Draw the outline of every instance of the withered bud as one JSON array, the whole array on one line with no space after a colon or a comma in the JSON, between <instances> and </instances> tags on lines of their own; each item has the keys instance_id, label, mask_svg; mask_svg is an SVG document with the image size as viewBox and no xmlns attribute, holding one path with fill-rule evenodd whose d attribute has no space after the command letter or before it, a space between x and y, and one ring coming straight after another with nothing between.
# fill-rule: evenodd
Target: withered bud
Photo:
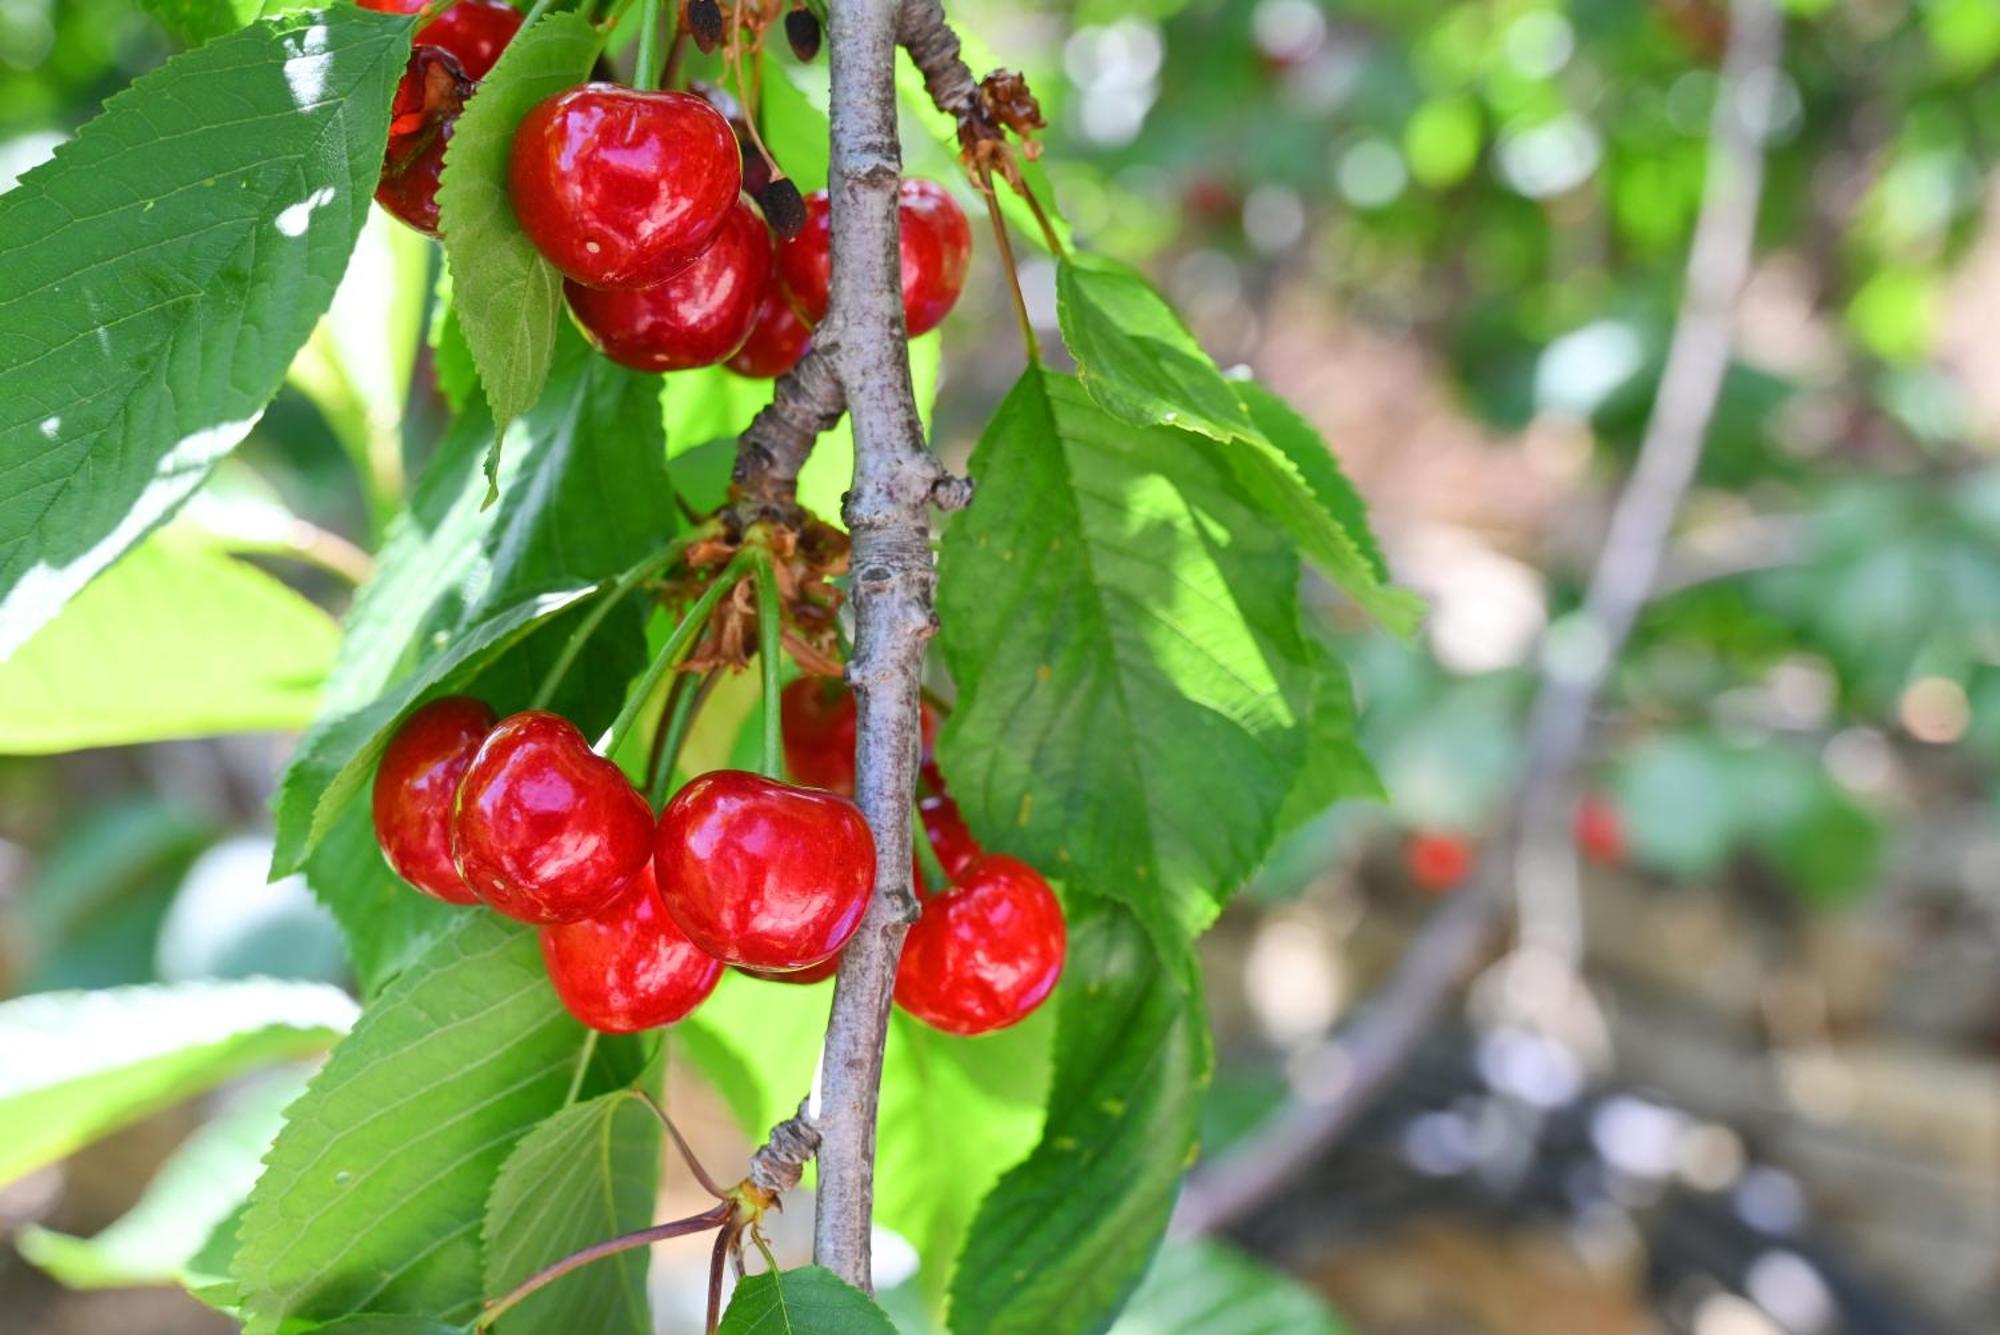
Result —
<instances>
[{"instance_id":1,"label":"withered bud","mask_svg":"<svg viewBox=\"0 0 2000 1335\"><path fill-rule=\"evenodd\" d=\"M822 37L820 23L815 14L808 9L796 8L785 15L785 30L788 42L795 57L802 62L811 62L820 50Z\"/></svg>"},{"instance_id":2,"label":"withered bud","mask_svg":"<svg viewBox=\"0 0 2000 1335\"><path fill-rule=\"evenodd\" d=\"M755 196L768 224L780 238L788 240L797 236L805 224L806 212L802 197L796 186L788 177L774 177Z\"/></svg>"},{"instance_id":3,"label":"withered bud","mask_svg":"<svg viewBox=\"0 0 2000 1335\"><path fill-rule=\"evenodd\" d=\"M717 0L689 0L687 11L689 30L698 49L705 54L711 53L721 46L724 36L724 22L721 8Z\"/></svg>"}]
</instances>

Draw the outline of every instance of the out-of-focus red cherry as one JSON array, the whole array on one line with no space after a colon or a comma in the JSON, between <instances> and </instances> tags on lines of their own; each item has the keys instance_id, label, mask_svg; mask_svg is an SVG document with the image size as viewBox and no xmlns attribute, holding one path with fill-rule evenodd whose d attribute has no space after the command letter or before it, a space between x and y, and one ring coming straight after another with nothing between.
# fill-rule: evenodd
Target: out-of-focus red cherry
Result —
<instances>
[{"instance_id":1,"label":"out-of-focus red cherry","mask_svg":"<svg viewBox=\"0 0 2000 1335\"><path fill-rule=\"evenodd\" d=\"M445 152L464 104L475 88L455 57L440 47L416 47L395 92L384 162L374 197L385 210L426 235L437 235L439 219L437 197Z\"/></svg>"},{"instance_id":2,"label":"out-of-focus red cherry","mask_svg":"<svg viewBox=\"0 0 2000 1335\"><path fill-rule=\"evenodd\" d=\"M634 1032L674 1023L692 1012L714 989L724 966L694 945L665 910L648 860L617 899L595 916L572 923L542 928L540 940L545 966L558 996L572 1015L591 1028L610 1033Z\"/></svg>"},{"instance_id":3,"label":"out-of-focus red cherry","mask_svg":"<svg viewBox=\"0 0 2000 1335\"><path fill-rule=\"evenodd\" d=\"M962 293L969 264L972 240L970 226L962 209L943 187L927 179L907 178L899 185L899 205L901 282L908 333L913 337L937 327ZM778 259L779 275L802 315L815 325L825 317L829 296L831 271L829 198L824 190L806 197L806 223L797 236L780 244Z\"/></svg>"},{"instance_id":4,"label":"out-of-focus red cherry","mask_svg":"<svg viewBox=\"0 0 2000 1335\"><path fill-rule=\"evenodd\" d=\"M767 287L747 340L727 364L730 370L750 378L776 378L791 370L803 355L810 341L812 331L791 307L780 284L774 280Z\"/></svg>"},{"instance_id":5,"label":"out-of-focus red cherry","mask_svg":"<svg viewBox=\"0 0 2000 1335\"><path fill-rule=\"evenodd\" d=\"M453 824L453 853L460 872L479 899L507 916L540 925L574 922L602 912L628 885L652 851L652 814L646 802L614 763L596 754L571 722L546 711L525 711L502 720L485 739L461 782Z\"/></svg>"},{"instance_id":6,"label":"out-of-focus red cherry","mask_svg":"<svg viewBox=\"0 0 2000 1335\"><path fill-rule=\"evenodd\" d=\"M457 870L451 851L450 823L457 789L478 748L497 721L494 713L484 702L461 696L444 696L414 711L391 738L378 768L371 795L375 836L393 870L416 888L449 903L467 905L479 902Z\"/></svg>"},{"instance_id":7,"label":"out-of-focus red cherry","mask_svg":"<svg viewBox=\"0 0 2000 1335\"><path fill-rule=\"evenodd\" d=\"M706 250L739 202L741 155L727 120L702 98L676 91L646 91L592 82L554 95L530 109L517 131L510 156L510 189L518 220L539 251L567 277L591 287L642 288L661 284L689 266Z\"/></svg>"},{"instance_id":8,"label":"out-of-focus red cherry","mask_svg":"<svg viewBox=\"0 0 2000 1335\"><path fill-rule=\"evenodd\" d=\"M701 775L680 790L661 814L655 848L655 871L669 911L696 944L732 966L787 972L818 964L842 949L859 924L875 882L875 845L864 818L852 801L829 792L779 783L749 772L724 770Z\"/></svg>"},{"instance_id":9,"label":"out-of-focus red cherry","mask_svg":"<svg viewBox=\"0 0 2000 1335\"><path fill-rule=\"evenodd\" d=\"M1579 801L1575 818L1575 837L1580 850L1593 861L1606 866L1618 866L1624 863L1627 853L1627 842L1623 819L1619 809L1608 799L1595 794L1585 796Z\"/></svg>"},{"instance_id":10,"label":"out-of-focus red cherry","mask_svg":"<svg viewBox=\"0 0 2000 1335\"><path fill-rule=\"evenodd\" d=\"M470 79L483 79L521 27L523 14L502 0L458 0L414 33L415 47L431 46L441 48L455 56ZM359 0L361 7L385 13L415 14L423 8L427 0Z\"/></svg>"},{"instance_id":11,"label":"out-of-focus red cherry","mask_svg":"<svg viewBox=\"0 0 2000 1335\"><path fill-rule=\"evenodd\" d=\"M1473 864L1473 849L1466 840L1454 834L1432 831L1420 831L1408 836L1404 850L1405 865L1413 881L1421 888L1434 893L1441 893L1457 886L1469 875Z\"/></svg>"},{"instance_id":12,"label":"out-of-focus red cherry","mask_svg":"<svg viewBox=\"0 0 2000 1335\"><path fill-rule=\"evenodd\" d=\"M1027 1016L1050 995L1060 975L1066 950L1066 932L1060 906L1046 880L1029 865L1004 855L986 854L972 860L951 890L927 898L921 916L906 937L895 984L895 1002L924 1023L953 1034L972 1036L1007 1027Z\"/></svg>"},{"instance_id":13,"label":"out-of-focus red cherry","mask_svg":"<svg viewBox=\"0 0 2000 1335\"><path fill-rule=\"evenodd\" d=\"M828 677L806 677L791 682L781 694L781 731L788 772L796 782L852 796L854 789L857 716L853 693L843 681ZM938 721L936 712L927 699L920 704L921 766L934 772L933 750Z\"/></svg>"},{"instance_id":14,"label":"out-of-focus red cherry","mask_svg":"<svg viewBox=\"0 0 2000 1335\"><path fill-rule=\"evenodd\" d=\"M749 203L739 200L706 250L692 264L664 282L644 289L601 289L566 280L565 295L587 338L613 361L642 371L661 372L713 365L732 357L750 335L765 292L772 287L772 245L768 230Z\"/></svg>"}]
</instances>

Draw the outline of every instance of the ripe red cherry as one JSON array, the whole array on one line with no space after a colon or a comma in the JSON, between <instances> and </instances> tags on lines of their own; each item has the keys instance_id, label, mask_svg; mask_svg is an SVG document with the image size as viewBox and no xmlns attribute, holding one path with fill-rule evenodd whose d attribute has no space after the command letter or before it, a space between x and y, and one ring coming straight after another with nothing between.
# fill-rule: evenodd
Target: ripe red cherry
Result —
<instances>
[{"instance_id":1,"label":"ripe red cherry","mask_svg":"<svg viewBox=\"0 0 2000 1335\"><path fill-rule=\"evenodd\" d=\"M590 1027L608 1033L635 1032L674 1023L692 1012L716 987L723 965L694 946L666 911L647 863L611 905L590 919L541 929L540 942L546 969L557 994L571 1014Z\"/></svg>"},{"instance_id":2,"label":"ripe red cherry","mask_svg":"<svg viewBox=\"0 0 2000 1335\"><path fill-rule=\"evenodd\" d=\"M788 771L796 782L852 796L854 788L857 716L853 694L843 681L828 677L807 677L792 681L780 695L781 731ZM939 719L927 699L920 706L922 745L920 764L928 770L933 767L932 751Z\"/></svg>"},{"instance_id":3,"label":"ripe red cherry","mask_svg":"<svg viewBox=\"0 0 2000 1335\"><path fill-rule=\"evenodd\" d=\"M837 953L820 963L797 970L783 972L749 968L741 968L739 972L765 981L780 982L802 985L816 983L833 977L838 971L841 955Z\"/></svg>"},{"instance_id":4,"label":"ripe red cherry","mask_svg":"<svg viewBox=\"0 0 2000 1335\"><path fill-rule=\"evenodd\" d=\"M935 328L954 305L963 288L970 260L971 229L961 208L943 187L927 179L903 179L899 189L901 283L908 333L913 337ZM825 317L830 287L830 207L827 193L820 190L806 199L806 222L799 235L779 246L779 275L804 317L815 325Z\"/></svg>"},{"instance_id":5,"label":"ripe red cherry","mask_svg":"<svg viewBox=\"0 0 2000 1335\"><path fill-rule=\"evenodd\" d=\"M1619 866L1625 861L1627 846L1623 820L1617 806L1602 796L1590 795L1580 799L1575 816L1575 839L1585 856L1602 865Z\"/></svg>"},{"instance_id":6,"label":"ripe red cherry","mask_svg":"<svg viewBox=\"0 0 2000 1335\"><path fill-rule=\"evenodd\" d=\"M714 365L734 355L750 334L765 291L771 287L772 245L768 230L749 204L738 200L707 250L692 264L661 284L640 290L591 288L570 280L565 282L565 297L588 339L612 360L641 371L660 372Z\"/></svg>"},{"instance_id":7,"label":"ripe red cherry","mask_svg":"<svg viewBox=\"0 0 2000 1335\"><path fill-rule=\"evenodd\" d=\"M598 914L620 894L644 864L651 848L651 809L614 763L593 753L583 736L567 719L544 711L525 711L502 720L485 739L460 784L452 832L454 856L462 876L482 901L509 917L542 925L572 922Z\"/></svg>"},{"instance_id":8,"label":"ripe red cherry","mask_svg":"<svg viewBox=\"0 0 2000 1335\"><path fill-rule=\"evenodd\" d=\"M395 93L384 161L375 196L387 211L421 232L436 236L439 217L437 195L445 152L463 105L476 86L453 56L442 48L425 46L415 49Z\"/></svg>"},{"instance_id":9,"label":"ripe red cherry","mask_svg":"<svg viewBox=\"0 0 2000 1335\"><path fill-rule=\"evenodd\" d=\"M373 819L377 840L394 871L413 886L446 902L467 905L479 902L457 870L451 851L450 823L456 791L478 748L495 724L495 714L485 703L462 696L446 696L430 702L412 713L391 738L378 768L372 792Z\"/></svg>"},{"instance_id":10,"label":"ripe red cherry","mask_svg":"<svg viewBox=\"0 0 2000 1335\"><path fill-rule=\"evenodd\" d=\"M956 880L970 863L983 852L963 821L956 802L944 792L921 796L917 804L924 828L942 868L948 876ZM921 874L915 884L923 884Z\"/></svg>"},{"instance_id":11,"label":"ripe red cherry","mask_svg":"<svg viewBox=\"0 0 2000 1335\"><path fill-rule=\"evenodd\" d=\"M551 96L530 110L517 131L510 157L510 190L519 221L540 252L568 277L589 286L636 288L662 284L700 257L737 203L741 181L741 155L727 120L702 98L676 91L645 91L592 82Z\"/></svg>"},{"instance_id":12,"label":"ripe red cherry","mask_svg":"<svg viewBox=\"0 0 2000 1335\"><path fill-rule=\"evenodd\" d=\"M459 0L414 33L414 45L440 47L456 57L470 79L483 79L522 25L523 15L503 0ZM384 13L416 14L429 0L359 0L360 7Z\"/></svg>"},{"instance_id":13,"label":"ripe red cherry","mask_svg":"<svg viewBox=\"0 0 2000 1335\"><path fill-rule=\"evenodd\" d=\"M828 792L776 782L748 772L724 770L701 775L679 791L661 815L655 848L655 869L669 912L699 947L734 966L787 972L817 964L840 950L858 926L875 883L875 847L860 810L850 800Z\"/></svg>"},{"instance_id":14,"label":"ripe red cherry","mask_svg":"<svg viewBox=\"0 0 2000 1335\"><path fill-rule=\"evenodd\" d=\"M952 890L930 897L906 939L895 983L895 1001L912 1015L939 1030L967 1036L990 1032L1018 1022L1048 998L1060 975L1066 950L1066 933L1060 906L1045 879L1029 865L1004 855L986 854L972 860Z\"/></svg>"},{"instance_id":15,"label":"ripe red cherry","mask_svg":"<svg viewBox=\"0 0 2000 1335\"><path fill-rule=\"evenodd\" d=\"M753 378L775 378L784 374L797 364L809 343L812 331L791 307L780 284L774 280L769 283L746 342L727 363L728 368L740 375Z\"/></svg>"},{"instance_id":16,"label":"ripe red cherry","mask_svg":"<svg viewBox=\"0 0 2000 1335\"><path fill-rule=\"evenodd\" d=\"M1472 869L1473 857L1471 846L1457 835L1435 832L1418 832L1410 836L1405 845L1404 856L1406 867L1414 882L1422 889L1438 893L1454 888L1465 879Z\"/></svg>"}]
</instances>

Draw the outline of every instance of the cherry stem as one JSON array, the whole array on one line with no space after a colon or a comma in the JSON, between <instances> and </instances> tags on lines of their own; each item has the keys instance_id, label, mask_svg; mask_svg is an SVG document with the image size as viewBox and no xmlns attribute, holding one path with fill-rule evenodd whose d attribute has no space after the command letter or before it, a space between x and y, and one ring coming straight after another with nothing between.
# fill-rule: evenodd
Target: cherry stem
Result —
<instances>
[{"instance_id":1,"label":"cherry stem","mask_svg":"<svg viewBox=\"0 0 2000 1335\"><path fill-rule=\"evenodd\" d=\"M672 701L673 713L664 732L664 743L648 784L648 797L653 807L658 808L664 803L683 748L694 719L714 687L717 677L712 671L703 675L698 684Z\"/></svg>"},{"instance_id":2,"label":"cherry stem","mask_svg":"<svg viewBox=\"0 0 2000 1335\"><path fill-rule=\"evenodd\" d=\"M918 808L913 806L911 812L913 844L923 875L924 884L922 888L928 893L937 893L950 887L952 880L943 867Z\"/></svg>"},{"instance_id":3,"label":"cherry stem","mask_svg":"<svg viewBox=\"0 0 2000 1335\"><path fill-rule=\"evenodd\" d=\"M711 1258L709 1279L708 1302L705 1326L706 1335L716 1335L719 1323L724 1265L739 1226L732 1214L726 1220L717 1236Z\"/></svg>"},{"instance_id":4,"label":"cherry stem","mask_svg":"<svg viewBox=\"0 0 2000 1335\"><path fill-rule=\"evenodd\" d=\"M601 755L611 755L617 751L662 679L705 625L709 616L722 599L748 571L757 558L756 549L745 549L737 553L706 590L688 609L627 699L623 708L595 748Z\"/></svg>"},{"instance_id":5,"label":"cherry stem","mask_svg":"<svg viewBox=\"0 0 2000 1335\"><path fill-rule=\"evenodd\" d=\"M575 1103L581 1090L584 1080L598 1044L599 1032L593 1028L588 1028L580 1050L576 1067L562 1105L565 1109Z\"/></svg>"},{"instance_id":6,"label":"cherry stem","mask_svg":"<svg viewBox=\"0 0 2000 1335\"><path fill-rule=\"evenodd\" d=\"M736 1208L735 1202L727 1201L699 1214L614 1237L582 1249L537 1272L504 1296L489 1303L474 1324L474 1331L484 1331L508 1311L542 1288L573 1271L607 1257L651 1245L656 1242L722 1227L729 1222Z\"/></svg>"},{"instance_id":7,"label":"cherry stem","mask_svg":"<svg viewBox=\"0 0 2000 1335\"><path fill-rule=\"evenodd\" d=\"M685 1163L700 1185L712 1196L720 1200L733 1199L709 1175L660 1103L649 1092L635 1087L632 1092L638 1095L656 1116L672 1140Z\"/></svg>"},{"instance_id":8,"label":"cherry stem","mask_svg":"<svg viewBox=\"0 0 2000 1335\"><path fill-rule=\"evenodd\" d=\"M660 87L661 65L659 57L659 0L641 0L641 12L633 88L642 91L654 91Z\"/></svg>"},{"instance_id":9,"label":"cherry stem","mask_svg":"<svg viewBox=\"0 0 2000 1335\"><path fill-rule=\"evenodd\" d=\"M780 680L782 628L780 594L771 555L767 552L761 554L756 566L758 602L759 650L763 700L763 774L775 782L784 778L781 732Z\"/></svg>"},{"instance_id":10,"label":"cherry stem","mask_svg":"<svg viewBox=\"0 0 2000 1335\"><path fill-rule=\"evenodd\" d=\"M1016 261L990 172L982 171L980 183L1006 275L1014 309L1024 341L1027 361L1030 367L1040 366L1039 347L1019 279Z\"/></svg>"},{"instance_id":11,"label":"cherry stem","mask_svg":"<svg viewBox=\"0 0 2000 1335\"><path fill-rule=\"evenodd\" d=\"M710 533L716 526L710 523L679 536L622 573L598 596L594 605L575 628L556 661L545 676L530 705L534 709L545 708L586 643L625 595L679 558L693 541Z\"/></svg>"},{"instance_id":12,"label":"cherry stem","mask_svg":"<svg viewBox=\"0 0 2000 1335\"><path fill-rule=\"evenodd\" d=\"M1066 249L1037 196L1023 179L1016 191L1025 201L1039 225L1048 248L1057 259L1066 259Z\"/></svg>"}]
</instances>

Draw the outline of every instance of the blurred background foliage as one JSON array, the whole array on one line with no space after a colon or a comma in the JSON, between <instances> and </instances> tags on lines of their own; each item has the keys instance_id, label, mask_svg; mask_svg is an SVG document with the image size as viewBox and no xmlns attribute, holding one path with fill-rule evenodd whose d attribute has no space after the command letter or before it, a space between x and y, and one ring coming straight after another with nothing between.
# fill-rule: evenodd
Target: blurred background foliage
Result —
<instances>
[{"instance_id":1,"label":"blurred background foliage","mask_svg":"<svg viewBox=\"0 0 2000 1335\"><path fill-rule=\"evenodd\" d=\"M1582 1069L1482 1023L1482 994L1346 1147L1234 1239L1300 1278L1255 1329L1311 1329L1314 1290L1360 1331L1802 1331L2000 1328L2000 399L2000 6L1989 0L1788 0L1784 69L1757 93L1770 168L1735 360L1666 576L1598 719L1585 906L1605 1060ZM1416 644L1381 638L1321 588L1322 630L1353 670L1387 802L1338 808L1292 839L1204 944L1222 1062L1206 1140L1220 1149L1313 1075L1301 1063L1377 981L1438 897L1511 784L1540 644L1557 653L1649 409L1681 288L1727 14L1721 0L1078 0L1073 4L953 0L953 18L998 59L1026 70L1050 120L1044 165L1080 242L1145 265L1221 364L1246 363L1314 420L1370 502L1393 571L1433 608ZM285 394L119 602L91 653L33 644L101 715L69 735L141 743L44 755L49 706L1 668L0 769L0 994L210 976L345 977L337 934L300 883L263 884L269 785L332 652L347 590L448 418L422 332L435 261L422 241L380 228ZM0 0L0 187L129 82L201 32L201 7L169 0ZM0 1194L0 1221L90 1234L114 1219L207 1106L173 1110ZM1019 366L999 274L989 248L945 339L936 439L960 460ZM209 1329L201 1309L161 1293L68 1297L13 1257L0 1263L0 1301L32 1330ZM1171 1253L1120 1330L1232 1329L1186 1322L1246 1284L1235 1252ZM163 606L273 633L201 659L157 658L122 609ZM213 739L198 700L222 681L267 703L254 731ZM1053 334L1053 268L1030 258L1022 274L1033 315Z\"/></svg>"}]
</instances>

